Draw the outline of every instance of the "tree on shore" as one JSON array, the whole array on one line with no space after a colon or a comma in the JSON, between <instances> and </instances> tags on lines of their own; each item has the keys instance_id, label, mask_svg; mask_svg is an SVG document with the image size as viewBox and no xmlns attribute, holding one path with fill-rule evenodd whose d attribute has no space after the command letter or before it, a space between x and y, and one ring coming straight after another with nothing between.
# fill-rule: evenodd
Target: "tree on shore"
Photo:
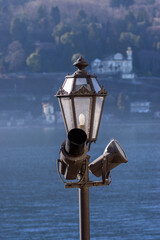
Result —
<instances>
[{"instance_id":1,"label":"tree on shore","mask_svg":"<svg viewBox=\"0 0 160 240\"><path fill-rule=\"evenodd\" d=\"M21 43L19 41L15 41L10 44L9 43L8 49L8 53L5 58L5 61L8 65L9 72L10 71L16 72L22 69L24 69L25 59L25 52L23 48Z\"/></svg>"},{"instance_id":2,"label":"tree on shore","mask_svg":"<svg viewBox=\"0 0 160 240\"><path fill-rule=\"evenodd\" d=\"M160 7L155 0L111 0L106 3L102 1L101 8L96 8L97 5L95 5L89 1L79 5L73 1L68 6L65 0L57 1L56 2L48 0L44 1L36 0L32 1L26 0L17 0L13 1L5 0L1 0L0 3L0 64L6 71L21 71L25 69L29 71L44 71L48 72L53 71L63 71L70 68L70 64L73 54L80 53L87 57L89 63L96 58L103 59L117 52L124 53L129 45L133 50L134 67L135 66L138 74L146 74L146 69L143 62L145 50L149 53L146 63L149 68L150 75L155 75L160 76L160 69L155 61L159 61L160 45ZM18 41L21 45L20 49L24 51L25 61L26 65L17 63L17 67L12 67L11 61L8 54L11 43ZM36 48L41 48L37 53ZM19 58L14 61L20 62ZM54 45L50 49L49 45ZM44 45L47 47L40 47ZM12 51L11 55L14 55Z\"/></svg>"},{"instance_id":3,"label":"tree on shore","mask_svg":"<svg viewBox=\"0 0 160 240\"><path fill-rule=\"evenodd\" d=\"M28 67L31 72L40 72L41 70L41 57L39 53L39 49L37 49L34 53L30 54L31 55L27 58L26 63Z\"/></svg>"}]
</instances>

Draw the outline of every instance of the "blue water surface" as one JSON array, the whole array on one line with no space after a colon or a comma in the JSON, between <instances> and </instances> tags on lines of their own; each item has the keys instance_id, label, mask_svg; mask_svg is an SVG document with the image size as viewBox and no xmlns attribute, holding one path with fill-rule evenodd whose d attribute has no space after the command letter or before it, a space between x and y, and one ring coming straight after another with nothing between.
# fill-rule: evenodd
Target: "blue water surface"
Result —
<instances>
[{"instance_id":1,"label":"blue water surface","mask_svg":"<svg viewBox=\"0 0 160 240\"><path fill-rule=\"evenodd\" d=\"M79 222L78 189L65 189L57 173L56 166L60 146L66 136L62 126L54 128L0 128L0 240L63 240L67 239L71 240L79 239ZM90 188L90 234L92 240L156 240L160 239L160 130L160 123L136 123L121 122L106 124L102 123L97 143L92 145L90 153L91 157L91 161L98 157L104 150L111 138L115 138L121 143L127 154L129 163L120 165L111 172L112 182L109 187L106 186ZM96 179L91 174L89 178Z\"/></svg>"}]
</instances>

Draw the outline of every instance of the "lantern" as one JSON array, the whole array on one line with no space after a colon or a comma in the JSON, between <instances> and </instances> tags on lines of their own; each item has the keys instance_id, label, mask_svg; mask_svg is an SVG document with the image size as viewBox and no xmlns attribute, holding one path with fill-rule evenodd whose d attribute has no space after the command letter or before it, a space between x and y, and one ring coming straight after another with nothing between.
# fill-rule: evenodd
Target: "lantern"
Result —
<instances>
[{"instance_id":1,"label":"lantern","mask_svg":"<svg viewBox=\"0 0 160 240\"><path fill-rule=\"evenodd\" d=\"M56 95L59 101L60 106L64 121L65 127L67 134L71 129L76 128L80 128L86 132L87 138L87 143L95 142L97 138L103 108L105 99L107 93L103 87L101 87L95 75L90 75L85 69L88 65L81 56L73 65L79 69L71 75L67 75L64 82L62 86L59 90Z\"/></svg>"}]
</instances>

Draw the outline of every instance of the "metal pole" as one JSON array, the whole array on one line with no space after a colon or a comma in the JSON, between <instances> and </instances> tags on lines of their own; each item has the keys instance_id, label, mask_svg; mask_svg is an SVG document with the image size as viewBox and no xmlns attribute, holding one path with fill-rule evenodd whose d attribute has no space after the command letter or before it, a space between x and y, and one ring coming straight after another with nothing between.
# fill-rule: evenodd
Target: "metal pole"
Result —
<instances>
[{"instance_id":1,"label":"metal pole","mask_svg":"<svg viewBox=\"0 0 160 240\"><path fill-rule=\"evenodd\" d=\"M79 187L79 222L80 236L80 240L90 240L90 229L89 212L89 189L87 185L83 185L80 189ZM86 160L86 169L84 178L84 182L87 183L88 181L88 160Z\"/></svg>"}]
</instances>

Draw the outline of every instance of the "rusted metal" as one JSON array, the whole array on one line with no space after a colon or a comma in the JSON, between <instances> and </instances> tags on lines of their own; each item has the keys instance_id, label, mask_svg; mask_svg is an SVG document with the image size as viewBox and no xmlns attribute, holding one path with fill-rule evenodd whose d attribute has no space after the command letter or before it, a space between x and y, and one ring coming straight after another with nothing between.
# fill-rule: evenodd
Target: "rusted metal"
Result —
<instances>
[{"instance_id":1,"label":"rusted metal","mask_svg":"<svg viewBox=\"0 0 160 240\"><path fill-rule=\"evenodd\" d=\"M89 65L87 64L89 63L85 62L85 60L81 57L83 56L80 56L73 65L79 69L82 70Z\"/></svg>"},{"instance_id":2,"label":"rusted metal","mask_svg":"<svg viewBox=\"0 0 160 240\"><path fill-rule=\"evenodd\" d=\"M101 181L89 181L84 184L82 183L75 183L71 182L69 183L65 183L65 187L66 189L69 188L80 188L84 186L89 188L90 187L105 186L109 186L111 182L111 179L106 179L105 182Z\"/></svg>"},{"instance_id":3,"label":"rusted metal","mask_svg":"<svg viewBox=\"0 0 160 240\"><path fill-rule=\"evenodd\" d=\"M83 184L79 189L79 224L80 240L90 240L90 228L89 211L89 190L88 186L85 185L87 184ZM84 183L88 182L89 180L88 168L89 160L87 157L85 162L86 166L86 167L83 179Z\"/></svg>"}]
</instances>

